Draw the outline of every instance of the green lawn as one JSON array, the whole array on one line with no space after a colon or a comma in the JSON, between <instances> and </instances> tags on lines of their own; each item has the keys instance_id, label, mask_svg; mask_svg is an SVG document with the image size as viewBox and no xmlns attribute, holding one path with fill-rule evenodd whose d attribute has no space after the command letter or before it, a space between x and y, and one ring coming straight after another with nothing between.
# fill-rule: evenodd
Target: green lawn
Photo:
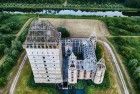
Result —
<instances>
[{"instance_id":1,"label":"green lawn","mask_svg":"<svg viewBox=\"0 0 140 94\"><path fill-rule=\"evenodd\" d=\"M16 87L15 94L59 94L59 90L58 92L55 88L50 87L52 86L48 87L47 85L44 86L39 84L39 85L34 83L33 78L33 76L31 76L32 74L31 68L29 62L27 61L24 67L22 72L21 73L18 83ZM28 82L32 82L33 83L28 83ZM32 85L30 84L34 84L34 86Z\"/></svg>"}]
</instances>

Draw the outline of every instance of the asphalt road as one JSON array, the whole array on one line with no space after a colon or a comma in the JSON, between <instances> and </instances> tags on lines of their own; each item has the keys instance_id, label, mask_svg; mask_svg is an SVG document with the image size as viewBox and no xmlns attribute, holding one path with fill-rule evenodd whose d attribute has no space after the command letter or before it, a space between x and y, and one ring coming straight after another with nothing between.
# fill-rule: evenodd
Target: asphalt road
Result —
<instances>
[{"instance_id":1,"label":"asphalt road","mask_svg":"<svg viewBox=\"0 0 140 94\"><path fill-rule=\"evenodd\" d=\"M20 76L21 71L26 61L27 57L27 55L25 55L23 59L21 64L20 65L17 73L11 85L9 92L9 94L14 94L15 88L17 83Z\"/></svg>"}]
</instances>

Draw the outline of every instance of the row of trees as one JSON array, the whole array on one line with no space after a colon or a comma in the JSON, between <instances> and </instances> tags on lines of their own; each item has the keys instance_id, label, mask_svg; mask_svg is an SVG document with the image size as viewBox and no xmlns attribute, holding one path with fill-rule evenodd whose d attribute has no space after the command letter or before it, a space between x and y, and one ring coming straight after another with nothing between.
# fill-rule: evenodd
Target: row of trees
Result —
<instances>
[{"instance_id":1,"label":"row of trees","mask_svg":"<svg viewBox=\"0 0 140 94\"><path fill-rule=\"evenodd\" d=\"M126 0L125 4L130 7L133 7L140 8L140 0Z\"/></svg>"},{"instance_id":2,"label":"row of trees","mask_svg":"<svg viewBox=\"0 0 140 94\"><path fill-rule=\"evenodd\" d=\"M3 0L0 0L0 2L5 3L6 2L11 3L15 2L16 3L46 3L55 4L59 4L64 3L65 0L5 0L7 1Z\"/></svg>"},{"instance_id":3,"label":"row of trees","mask_svg":"<svg viewBox=\"0 0 140 94\"><path fill-rule=\"evenodd\" d=\"M10 71L13 67L14 66L16 65L18 58L23 49L22 46L22 44L26 38L27 32L28 34L27 30L28 26L25 31L21 33L21 35L17 38L15 39L11 42L11 40L8 41L12 43L11 44L11 46L10 47L3 45L5 44L0 44L0 49L1 50L3 50L3 52L6 57L4 61L0 67L0 87L2 87L7 83L7 79L9 78L7 78ZM1 47L2 47L6 47L3 49Z\"/></svg>"},{"instance_id":4,"label":"row of trees","mask_svg":"<svg viewBox=\"0 0 140 94\"><path fill-rule=\"evenodd\" d=\"M18 56L22 50L22 46L21 42L17 40L13 40L12 43L12 44L11 48L6 48L4 51L4 55L5 53L6 57L4 61L0 67L0 87L4 86L5 85L7 81L7 77L10 71L16 63L17 62Z\"/></svg>"},{"instance_id":5,"label":"row of trees","mask_svg":"<svg viewBox=\"0 0 140 94\"><path fill-rule=\"evenodd\" d=\"M103 20L107 25L109 29L111 34L113 35L117 35L115 36L120 35L140 35L140 21L138 21L138 19L133 18L135 19L125 18L107 18L103 19Z\"/></svg>"},{"instance_id":6,"label":"row of trees","mask_svg":"<svg viewBox=\"0 0 140 94\"><path fill-rule=\"evenodd\" d=\"M128 6L129 7L133 7L140 8L140 0L68 0L69 3L75 3L73 4L78 3L79 4L84 3L82 4L89 3L100 3L98 4L107 3L121 3Z\"/></svg>"},{"instance_id":7,"label":"row of trees","mask_svg":"<svg viewBox=\"0 0 140 94\"><path fill-rule=\"evenodd\" d=\"M17 18L12 16L13 15L5 14L1 14L0 17L1 22L0 27L0 33L5 34L7 34L18 33L15 31L19 30L19 29L22 25L22 21L21 23L20 19Z\"/></svg>"},{"instance_id":8,"label":"row of trees","mask_svg":"<svg viewBox=\"0 0 140 94\"><path fill-rule=\"evenodd\" d=\"M0 87L4 86L7 82L8 76L10 72L10 71L16 64L19 56L22 51L22 44L24 41L26 37L27 33L27 27L26 30L23 32L22 32L17 38L15 34L11 34L11 32L9 32L9 29L6 35L3 29L0 33L0 55L5 57L2 62L0 66ZM6 26L5 25L5 24L9 26L10 27L12 32L16 30L20 30L19 29L23 23L23 22L27 21L24 18L24 16L21 17L7 14L1 14L0 17L1 22L0 26ZM20 27L16 27L16 24L20 25ZM1 31L1 27L0 28ZM5 29L7 29L6 27ZM19 21L21 22L18 22ZM12 24L13 23L15 24Z\"/></svg>"},{"instance_id":9,"label":"row of trees","mask_svg":"<svg viewBox=\"0 0 140 94\"><path fill-rule=\"evenodd\" d=\"M120 3L125 1L123 0L68 0L69 3L79 3L77 4L84 3L100 3L98 4L105 3L112 3L110 2L115 3Z\"/></svg>"},{"instance_id":10,"label":"row of trees","mask_svg":"<svg viewBox=\"0 0 140 94\"><path fill-rule=\"evenodd\" d=\"M126 65L129 70L127 71L129 72L131 77L136 81L136 83L140 89L140 56L139 52L140 53L137 49L140 49L139 44L140 46L139 40L140 42L140 39L135 38L131 39L133 38L123 38L119 37L121 38L114 38L112 39L112 43L114 43L116 48L117 48L118 52L120 53L123 58L123 61L125 65Z\"/></svg>"},{"instance_id":11,"label":"row of trees","mask_svg":"<svg viewBox=\"0 0 140 94\"><path fill-rule=\"evenodd\" d=\"M100 4L107 3L121 3L130 7L135 7L140 8L140 0L68 0L68 3L73 4L81 4L96 3ZM29 3L29 4L33 3L37 3L50 4L62 4L66 1L64 0L5 0L7 1L4 0L0 0L1 3Z\"/></svg>"}]
</instances>

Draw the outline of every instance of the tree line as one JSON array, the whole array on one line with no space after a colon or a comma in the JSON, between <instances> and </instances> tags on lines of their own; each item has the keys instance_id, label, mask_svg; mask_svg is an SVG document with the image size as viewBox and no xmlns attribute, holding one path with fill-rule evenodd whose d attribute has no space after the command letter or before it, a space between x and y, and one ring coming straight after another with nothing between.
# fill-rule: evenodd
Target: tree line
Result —
<instances>
[{"instance_id":1,"label":"tree line","mask_svg":"<svg viewBox=\"0 0 140 94\"><path fill-rule=\"evenodd\" d=\"M140 0L68 0L68 3L71 4L83 4L96 3L100 4L109 3L120 3L125 5L129 7L135 7L140 8ZM62 4L66 1L64 0L0 0L0 3L25 3L34 4L32 3L36 4L40 3L47 4Z\"/></svg>"},{"instance_id":2,"label":"tree line","mask_svg":"<svg viewBox=\"0 0 140 94\"><path fill-rule=\"evenodd\" d=\"M60 4L62 3L66 0L5 0L7 1L3 0L0 0L0 2L4 3L8 2L6 3L14 3L12 2L17 3L41 3L48 4L46 3L53 4L57 4L55 3Z\"/></svg>"}]
</instances>

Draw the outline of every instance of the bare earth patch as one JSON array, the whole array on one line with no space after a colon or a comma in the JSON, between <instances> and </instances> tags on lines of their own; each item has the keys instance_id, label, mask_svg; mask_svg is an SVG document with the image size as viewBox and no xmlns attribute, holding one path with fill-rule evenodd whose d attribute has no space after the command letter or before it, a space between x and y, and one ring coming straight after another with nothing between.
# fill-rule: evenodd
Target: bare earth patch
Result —
<instances>
[{"instance_id":1,"label":"bare earth patch","mask_svg":"<svg viewBox=\"0 0 140 94\"><path fill-rule=\"evenodd\" d=\"M96 32L96 35L99 36L105 36L109 35L108 31L105 24L101 21L97 20L87 19L62 19L58 18L60 19L55 18L57 19L51 18L39 18L43 20L47 20L49 21L56 27L65 27L70 33L72 38L73 37L88 37L94 32Z\"/></svg>"}]
</instances>

